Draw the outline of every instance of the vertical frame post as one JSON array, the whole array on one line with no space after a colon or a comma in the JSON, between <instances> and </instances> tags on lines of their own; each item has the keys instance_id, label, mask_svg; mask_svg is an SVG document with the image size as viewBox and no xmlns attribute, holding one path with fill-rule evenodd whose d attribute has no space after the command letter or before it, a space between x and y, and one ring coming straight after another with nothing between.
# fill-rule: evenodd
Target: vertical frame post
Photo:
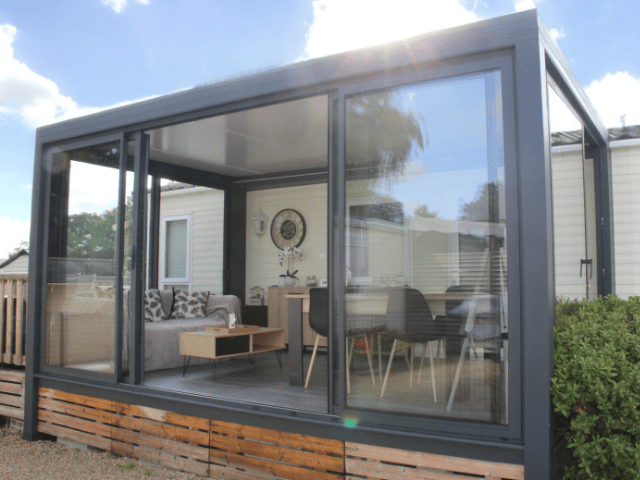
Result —
<instances>
[{"instance_id":1,"label":"vertical frame post","mask_svg":"<svg viewBox=\"0 0 640 480\"><path fill-rule=\"evenodd\" d=\"M38 383L34 376L38 372L41 359L42 339L41 319L44 315L44 299L47 294L44 290L47 258L46 249L48 235L47 224L47 215L49 202L47 185L48 177L45 167L42 144L37 133L36 140L32 197L30 243L30 255L28 288L27 315L25 341L25 379L23 440L37 440L38 404Z\"/></svg>"},{"instance_id":2,"label":"vertical frame post","mask_svg":"<svg viewBox=\"0 0 640 480\"><path fill-rule=\"evenodd\" d=\"M129 305L133 310L130 315L129 326L129 367L130 377L135 385L143 381L144 355L143 348L144 344L143 321L142 315L144 298L146 257L145 252L145 234L147 203L147 178L149 137L139 130L132 135L135 142L134 167L134 190L133 217L131 234L132 242L132 253L131 257L132 265L131 295Z\"/></svg>"},{"instance_id":3,"label":"vertical frame post","mask_svg":"<svg viewBox=\"0 0 640 480\"><path fill-rule=\"evenodd\" d=\"M550 387L553 370L553 334L555 315L555 299L551 175L547 100L545 59L544 50L537 39L516 43L515 73L517 114L516 119L519 153L520 229L522 276L521 287L523 376L522 380L523 400L524 458L526 477L541 479L552 478L552 424Z\"/></svg>"},{"instance_id":4,"label":"vertical frame post","mask_svg":"<svg viewBox=\"0 0 640 480\"><path fill-rule=\"evenodd\" d=\"M335 325L338 331L334 333L332 341L337 348L338 366L338 412L344 412L346 403L345 394L346 377L345 377L346 357L344 338L345 338L345 295L346 265L345 238L346 186L346 100L344 95L341 91L338 96L336 121L337 133L336 158L337 162L334 166L337 170L335 177L335 193L333 218L334 226L333 249L334 253L333 264L333 272L331 288L333 292L333 302L329 304L338 311L332 311L332 320L336 320Z\"/></svg>"},{"instance_id":5,"label":"vertical frame post","mask_svg":"<svg viewBox=\"0 0 640 480\"><path fill-rule=\"evenodd\" d=\"M117 381L120 381L122 374L122 340L124 316L122 307L124 301L123 282L125 250L125 240L126 192L127 144L127 139L124 132L121 137L121 150L120 148L118 206L116 240L116 248L115 311L116 322L115 329L115 348L114 371Z\"/></svg>"},{"instance_id":6,"label":"vertical frame post","mask_svg":"<svg viewBox=\"0 0 640 480\"><path fill-rule=\"evenodd\" d=\"M149 207L149 243L148 247L149 251L148 278L148 288L158 289L159 267L159 249L160 227L160 214L161 190L160 177L154 175L152 179Z\"/></svg>"}]
</instances>

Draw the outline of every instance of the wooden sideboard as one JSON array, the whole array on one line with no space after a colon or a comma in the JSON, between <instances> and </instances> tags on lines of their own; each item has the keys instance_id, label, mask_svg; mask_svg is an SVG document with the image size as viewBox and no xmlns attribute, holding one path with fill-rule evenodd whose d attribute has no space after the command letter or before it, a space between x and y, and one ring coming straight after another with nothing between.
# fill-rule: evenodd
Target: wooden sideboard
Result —
<instances>
[{"instance_id":1,"label":"wooden sideboard","mask_svg":"<svg viewBox=\"0 0 640 480\"><path fill-rule=\"evenodd\" d=\"M288 301L284 296L292 293L305 294L309 294L310 287L270 287L268 291L268 326L272 328L284 329L285 333L285 342L288 342ZM309 320L308 315L306 312L303 316L303 345L313 346L315 341L315 334L309 325ZM328 342L325 337L321 337L319 345L326 347Z\"/></svg>"}]
</instances>

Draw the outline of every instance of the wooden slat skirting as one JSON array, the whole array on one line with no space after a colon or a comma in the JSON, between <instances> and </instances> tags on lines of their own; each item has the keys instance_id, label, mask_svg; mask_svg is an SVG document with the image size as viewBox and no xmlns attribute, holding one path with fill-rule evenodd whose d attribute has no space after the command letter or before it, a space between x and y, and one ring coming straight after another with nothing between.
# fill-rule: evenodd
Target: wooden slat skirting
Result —
<instances>
[{"instance_id":1,"label":"wooden slat skirting","mask_svg":"<svg viewBox=\"0 0 640 480\"><path fill-rule=\"evenodd\" d=\"M24 414L24 372L19 370L10 370L0 369L0 416L23 420Z\"/></svg>"},{"instance_id":2,"label":"wooden slat skirting","mask_svg":"<svg viewBox=\"0 0 640 480\"><path fill-rule=\"evenodd\" d=\"M346 442L345 447L345 467L348 478L382 479L451 480L458 480L474 478L497 480L524 480L524 465L505 464L454 457L378 447Z\"/></svg>"},{"instance_id":3,"label":"wooden slat skirting","mask_svg":"<svg viewBox=\"0 0 640 480\"><path fill-rule=\"evenodd\" d=\"M112 401L41 388L39 392L38 431L78 442L118 454L151 462L203 476L230 479L338 479L344 477L344 442L222 422Z\"/></svg>"},{"instance_id":4,"label":"wooden slat skirting","mask_svg":"<svg viewBox=\"0 0 640 480\"><path fill-rule=\"evenodd\" d=\"M41 388L39 392L38 431L89 445L120 455L124 455L203 476L238 480L261 479L307 479L336 480L341 478L364 479L381 479L460 480L473 478L515 480L524 480L523 466L496 463L369 446L224 422L174 413L150 408Z\"/></svg>"}]
</instances>

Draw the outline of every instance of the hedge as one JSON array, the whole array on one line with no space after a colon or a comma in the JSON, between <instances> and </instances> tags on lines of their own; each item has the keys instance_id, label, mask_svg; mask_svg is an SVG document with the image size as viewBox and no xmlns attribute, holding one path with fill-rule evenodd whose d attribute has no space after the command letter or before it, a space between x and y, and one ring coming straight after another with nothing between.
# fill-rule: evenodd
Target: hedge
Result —
<instances>
[{"instance_id":1,"label":"hedge","mask_svg":"<svg viewBox=\"0 0 640 480\"><path fill-rule=\"evenodd\" d=\"M556 432L564 437L566 445L573 455L573 460L560 467L564 479L640 479L640 297L632 297L627 301L614 296L589 301L579 302L562 300L557 303L557 322L555 332L555 370L551 389L553 406L556 414Z\"/></svg>"}]
</instances>

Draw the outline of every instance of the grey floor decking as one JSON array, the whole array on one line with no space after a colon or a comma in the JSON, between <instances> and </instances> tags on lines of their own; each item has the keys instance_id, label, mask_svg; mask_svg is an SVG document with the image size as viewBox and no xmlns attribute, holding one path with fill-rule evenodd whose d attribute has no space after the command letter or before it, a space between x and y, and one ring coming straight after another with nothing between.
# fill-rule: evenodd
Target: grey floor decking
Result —
<instances>
[{"instance_id":1,"label":"grey floor decking","mask_svg":"<svg viewBox=\"0 0 640 480\"><path fill-rule=\"evenodd\" d=\"M451 373L455 366L455 359L435 359L434 369L438 403L434 402L428 358L424 366L422 380L418 381L420 358L414 364L413 388L409 388L409 369L402 356L395 357L384 397L380 399L381 385L377 356L374 360L375 386L373 384L365 355L356 355L351 370L351 394L347 396L346 405L357 410L374 410L403 414L464 419L494 423L491 412L498 404L500 411L495 413L504 420L506 413L504 406L505 401L497 391L493 396L485 377L495 370L495 364L488 360L467 362L466 374L461 382L461 388L449 413L446 408L451 385ZM151 372L145 375L145 385L149 387L229 401L271 406L292 410L327 413L327 357L324 353L317 356L308 389L288 384L287 353L282 353L282 367L279 367L275 353L258 354L254 365L250 364L248 357L235 357L218 362L216 378L212 377L209 365L190 366L183 378L181 368ZM312 355L307 352L304 356L304 369L305 375ZM388 360L387 355L382 362L384 375Z\"/></svg>"},{"instance_id":2,"label":"grey floor decking","mask_svg":"<svg viewBox=\"0 0 640 480\"><path fill-rule=\"evenodd\" d=\"M257 354L255 363L251 365L247 356L235 357L219 361L216 378L212 377L209 365L190 366L183 378L181 368L146 373L144 384L149 387L217 398L223 400L260 404L291 409L327 413L327 355L318 355L316 360L308 389L289 385L288 378L287 353L282 352L282 367L279 367L275 352ZM311 356L305 353L304 360L306 373Z\"/></svg>"}]
</instances>

